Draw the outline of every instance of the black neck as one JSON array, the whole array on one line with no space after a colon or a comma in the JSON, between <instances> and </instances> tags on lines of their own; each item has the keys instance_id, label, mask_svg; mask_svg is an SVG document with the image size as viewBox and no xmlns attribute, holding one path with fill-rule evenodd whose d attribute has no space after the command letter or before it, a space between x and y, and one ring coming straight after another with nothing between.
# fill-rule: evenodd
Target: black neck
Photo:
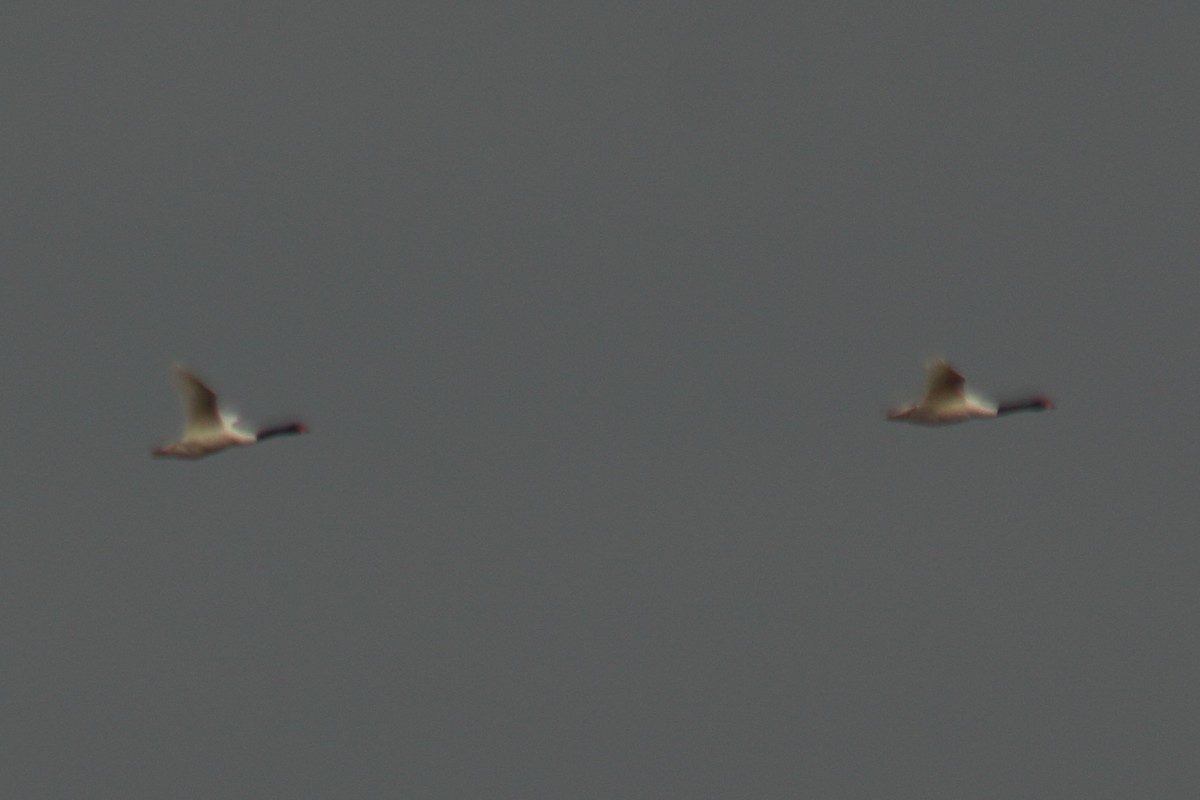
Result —
<instances>
[{"instance_id":1,"label":"black neck","mask_svg":"<svg viewBox=\"0 0 1200 800\"><path fill-rule=\"evenodd\" d=\"M997 408L996 415L1001 415L1021 411L1040 411L1054 408L1053 403L1048 398L1041 396L1032 398L1000 404Z\"/></svg>"},{"instance_id":2,"label":"black neck","mask_svg":"<svg viewBox=\"0 0 1200 800\"><path fill-rule=\"evenodd\" d=\"M256 440L260 441L275 436L289 434L298 434L307 432L307 427L300 423L289 423L289 424L271 427L259 431L256 435Z\"/></svg>"}]
</instances>

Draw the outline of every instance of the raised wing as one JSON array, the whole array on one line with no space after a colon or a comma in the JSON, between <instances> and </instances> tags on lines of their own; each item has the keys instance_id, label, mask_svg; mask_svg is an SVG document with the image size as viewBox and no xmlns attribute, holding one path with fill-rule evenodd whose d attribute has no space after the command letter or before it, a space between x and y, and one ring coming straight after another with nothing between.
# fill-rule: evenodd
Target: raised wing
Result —
<instances>
[{"instance_id":1,"label":"raised wing","mask_svg":"<svg viewBox=\"0 0 1200 800\"><path fill-rule=\"evenodd\" d=\"M939 360L931 363L927 369L927 378L925 402L934 404L947 401L964 399L965 395L965 377L944 360Z\"/></svg>"},{"instance_id":2,"label":"raised wing","mask_svg":"<svg viewBox=\"0 0 1200 800\"><path fill-rule=\"evenodd\" d=\"M218 410L216 394L205 384L182 366L176 366L172 371L182 402L185 419L185 430L189 432L223 428L224 424Z\"/></svg>"}]
</instances>

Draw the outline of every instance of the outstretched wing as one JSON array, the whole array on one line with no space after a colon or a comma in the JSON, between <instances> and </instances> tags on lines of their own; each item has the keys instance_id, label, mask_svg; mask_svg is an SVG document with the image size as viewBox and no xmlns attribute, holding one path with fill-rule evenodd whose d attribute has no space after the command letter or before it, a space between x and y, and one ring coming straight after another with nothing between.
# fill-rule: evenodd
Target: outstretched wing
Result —
<instances>
[{"instance_id":1,"label":"outstretched wing","mask_svg":"<svg viewBox=\"0 0 1200 800\"><path fill-rule=\"evenodd\" d=\"M939 360L931 363L927 369L927 378L925 402L934 404L947 401L964 399L965 395L965 377L944 360Z\"/></svg>"},{"instance_id":2,"label":"outstretched wing","mask_svg":"<svg viewBox=\"0 0 1200 800\"><path fill-rule=\"evenodd\" d=\"M182 403L185 419L185 430L190 431L221 429L224 425L218 410L216 394L202 381L183 367L176 365L172 371Z\"/></svg>"}]
</instances>

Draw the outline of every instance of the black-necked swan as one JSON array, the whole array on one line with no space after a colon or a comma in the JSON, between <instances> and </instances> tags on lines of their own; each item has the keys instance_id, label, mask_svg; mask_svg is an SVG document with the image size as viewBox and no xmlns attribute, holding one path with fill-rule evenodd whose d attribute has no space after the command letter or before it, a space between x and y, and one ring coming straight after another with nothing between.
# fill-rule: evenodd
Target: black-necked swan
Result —
<instances>
[{"instance_id":1,"label":"black-necked swan","mask_svg":"<svg viewBox=\"0 0 1200 800\"><path fill-rule=\"evenodd\" d=\"M248 445L277 435L306 433L308 429L304 424L297 422L266 428L253 433L239 430L235 427L236 418L224 415L219 410L216 395L206 384L182 366L176 365L172 372L183 406L185 425L181 438L174 442L155 449L152 455L188 458L199 458L235 445Z\"/></svg>"},{"instance_id":2,"label":"black-necked swan","mask_svg":"<svg viewBox=\"0 0 1200 800\"><path fill-rule=\"evenodd\" d=\"M929 425L949 424L980 418L991 418L1019 411L1037 411L1055 408L1053 402L1047 397L1041 395L1019 400L993 405L966 393L964 376L943 359L928 364L927 373L926 394L919 403L893 410L887 415L887 419Z\"/></svg>"}]
</instances>

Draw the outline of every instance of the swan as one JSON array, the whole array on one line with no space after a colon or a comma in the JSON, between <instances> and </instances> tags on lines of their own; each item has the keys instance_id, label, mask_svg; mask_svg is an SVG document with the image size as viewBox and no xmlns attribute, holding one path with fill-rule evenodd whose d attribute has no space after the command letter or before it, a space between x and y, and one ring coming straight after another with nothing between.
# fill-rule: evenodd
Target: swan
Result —
<instances>
[{"instance_id":1,"label":"swan","mask_svg":"<svg viewBox=\"0 0 1200 800\"><path fill-rule=\"evenodd\" d=\"M202 381L184 367L176 364L172 372L183 406L185 425L182 436L176 441L153 450L153 455L186 458L199 458L235 445L249 445L278 435L308 433L307 427L302 423L294 422L249 432L235 428L236 417L224 415L219 411L216 394Z\"/></svg>"},{"instance_id":2,"label":"swan","mask_svg":"<svg viewBox=\"0 0 1200 800\"><path fill-rule=\"evenodd\" d=\"M1019 411L1040 411L1054 408L1054 404L1048 397L1040 395L995 405L983 401L965 392L965 377L945 360L936 360L927 366L926 394L919 403L895 409L888 413L887 419L929 425L949 424L975 419L996 417Z\"/></svg>"}]
</instances>

